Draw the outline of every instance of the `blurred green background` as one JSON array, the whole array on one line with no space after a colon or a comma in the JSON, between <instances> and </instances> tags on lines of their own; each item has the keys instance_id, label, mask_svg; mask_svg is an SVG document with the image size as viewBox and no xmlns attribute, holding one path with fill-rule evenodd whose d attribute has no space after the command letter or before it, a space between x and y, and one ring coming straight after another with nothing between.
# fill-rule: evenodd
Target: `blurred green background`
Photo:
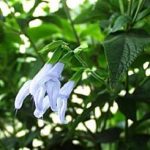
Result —
<instances>
[{"instance_id":1,"label":"blurred green background","mask_svg":"<svg viewBox=\"0 0 150 150\"><path fill-rule=\"evenodd\" d=\"M42 149L47 150L128 150L150 150L150 35L150 0L57 0L1 0L0 3L0 150L38 150ZM57 114L53 112L49 109L42 119L37 119L33 116L34 108L30 96L26 99L22 109L15 115L14 104L15 97L22 84L29 79L33 78L41 67L53 54L53 50L48 50L41 54L42 48L53 41L61 40L67 43L70 48L74 49L80 46L79 55L88 67L83 72L81 81L77 85L68 102L68 107L66 117L68 124L64 125L59 124ZM74 57L71 62L67 64L63 73L63 83L70 78L77 68L83 66Z\"/></svg>"}]
</instances>

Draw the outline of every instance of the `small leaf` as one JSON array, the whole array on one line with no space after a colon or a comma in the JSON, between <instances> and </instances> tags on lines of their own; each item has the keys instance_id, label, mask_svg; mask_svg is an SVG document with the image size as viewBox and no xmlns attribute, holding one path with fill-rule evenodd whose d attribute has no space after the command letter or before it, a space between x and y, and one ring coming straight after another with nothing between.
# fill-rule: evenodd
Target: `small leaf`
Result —
<instances>
[{"instance_id":1,"label":"small leaf","mask_svg":"<svg viewBox=\"0 0 150 150\"><path fill-rule=\"evenodd\" d=\"M52 51L56 50L56 49L62 45L63 41L59 40L60 41L54 41L44 47L41 51L41 53Z\"/></svg>"},{"instance_id":2,"label":"small leaf","mask_svg":"<svg viewBox=\"0 0 150 150\"><path fill-rule=\"evenodd\" d=\"M114 25L111 32L115 32L122 29L122 26L123 28L126 24L127 26L127 23L129 23L131 19L127 16L119 16L115 21Z\"/></svg>"},{"instance_id":3,"label":"small leaf","mask_svg":"<svg viewBox=\"0 0 150 150\"><path fill-rule=\"evenodd\" d=\"M144 10L138 14L136 21L138 21L142 19L150 14L150 8L148 8Z\"/></svg>"}]
</instances>

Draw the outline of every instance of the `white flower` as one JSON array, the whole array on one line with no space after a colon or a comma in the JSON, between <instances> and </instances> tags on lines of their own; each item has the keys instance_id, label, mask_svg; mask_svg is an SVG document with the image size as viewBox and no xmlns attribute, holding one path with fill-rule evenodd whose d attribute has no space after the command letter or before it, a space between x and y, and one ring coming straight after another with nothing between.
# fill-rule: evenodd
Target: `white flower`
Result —
<instances>
[{"instance_id":1,"label":"white flower","mask_svg":"<svg viewBox=\"0 0 150 150\"><path fill-rule=\"evenodd\" d=\"M66 121L65 119L65 115L67 108L67 101L75 85L75 82L70 80L71 81L69 81L65 84L64 85L60 90L59 95L57 99L57 109L60 122L60 123L64 123L65 125Z\"/></svg>"},{"instance_id":2,"label":"white flower","mask_svg":"<svg viewBox=\"0 0 150 150\"><path fill-rule=\"evenodd\" d=\"M18 93L15 100L15 109L20 109L22 106L23 102L25 99L29 94L29 89L31 81L31 80L27 81L26 81L21 88Z\"/></svg>"}]
</instances>

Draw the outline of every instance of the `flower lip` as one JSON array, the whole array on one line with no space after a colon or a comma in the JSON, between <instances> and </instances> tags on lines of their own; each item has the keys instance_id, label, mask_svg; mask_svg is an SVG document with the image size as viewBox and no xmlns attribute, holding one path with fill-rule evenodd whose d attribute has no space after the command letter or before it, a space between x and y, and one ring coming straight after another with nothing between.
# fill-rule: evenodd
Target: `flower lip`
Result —
<instances>
[{"instance_id":1,"label":"flower lip","mask_svg":"<svg viewBox=\"0 0 150 150\"><path fill-rule=\"evenodd\" d=\"M34 97L35 105L36 103L36 108L40 111L44 110L43 109L43 100L46 92L46 88L44 84L43 86L40 87L37 92L38 92L36 97Z\"/></svg>"},{"instance_id":2,"label":"flower lip","mask_svg":"<svg viewBox=\"0 0 150 150\"><path fill-rule=\"evenodd\" d=\"M20 109L22 106L25 99L29 94L29 89L31 82L31 80L29 80L25 82L19 91L16 97L15 102L15 107L16 109Z\"/></svg>"},{"instance_id":3,"label":"flower lip","mask_svg":"<svg viewBox=\"0 0 150 150\"><path fill-rule=\"evenodd\" d=\"M60 95L66 95L67 96L68 94L68 97L71 93L74 87L75 83L76 82L69 80L71 81L69 81L66 83L64 85L60 90Z\"/></svg>"},{"instance_id":4,"label":"flower lip","mask_svg":"<svg viewBox=\"0 0 150 150\"><path fill-rule=\"evenodd\" d=\"M59 94L59 98L64 99L62 100L67 100L69 97L69 95L61 94Z\"/></svg>"},{"instance_id":5,"label":"flower lip","mask_svg":"<svg viewBox=\"0 0 150 150\"><path fill-rule=\"evenodd\" d=\"M35 108L34 115L37 119L38 117L38 119L43 117L43 113L42 113L36 109Z\"/></svg>"},{"instance_id":6,"label":"flower lip","mask_svg":"<svg viewBox=\"0 0 150 150\"><path fill-rule=\"evenodd\" d=\"M48 95L50 107L51 107L52 111L57 111L57 104L56 100L59 94L60 86L60 82L58 79L55 81L51 80L46 83L46 90Z\"/></svg>"},{"instance_id":7,"label":"flower lip","mask_svg":"<svg viewBox=\"0 0 150 150\"><path fill-rule=\"evenodd\" d=\"M43 109L39 110L37 107L34 112L34 116L37 118L42 118L44 113L46 112L49 107L49 100L48 96L45 96L43 100L41 102L41 108Z\"/></svg>"},{"instance_id":8,"label":"flower lip","mask_svg":"<svg viewBox=\"0 0 150 150\"><path fill-rule=\"evenodd\" d=\"M67 108L67 102L70 95L75 85L75 82L71 80L69 81L63 85L63 86L60 90L59 95L57 99L57 104L58 114L60 122L60 123L65 124L67 123L65 119L65 115Z\"/></svg>"}]
</instances>

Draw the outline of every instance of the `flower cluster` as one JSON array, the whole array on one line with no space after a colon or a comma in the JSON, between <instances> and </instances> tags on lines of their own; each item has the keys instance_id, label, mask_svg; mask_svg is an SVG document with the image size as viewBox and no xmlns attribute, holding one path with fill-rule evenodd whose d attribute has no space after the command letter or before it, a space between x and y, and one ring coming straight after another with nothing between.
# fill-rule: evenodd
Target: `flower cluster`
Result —
<instances>
[{"instance_id":1,"label":"flower cluster","mask_svg":"<svg viewBox=\"0 0 150 150\"><path fill-rule=\"evenodd\" d=\"M61 87L61 83L60 80L62 72L64 67L64 63L60 62L56 62L58 63L52 64L48 63L44 65L41 69L35 76L32 80L26 81L19 91L16 97L15 102L15 109L19 110L22 106L23 102L28 95L32 95L35 106L34 116L38 118L41 118L48 108L50 107L52 111L57 112L59 117L60 123L66 123L65 118L65 114L67 107L67 102L68 98L72 91L75 85L75 81L71 80L70 80Z\"/></svg>"}]
</instances>

